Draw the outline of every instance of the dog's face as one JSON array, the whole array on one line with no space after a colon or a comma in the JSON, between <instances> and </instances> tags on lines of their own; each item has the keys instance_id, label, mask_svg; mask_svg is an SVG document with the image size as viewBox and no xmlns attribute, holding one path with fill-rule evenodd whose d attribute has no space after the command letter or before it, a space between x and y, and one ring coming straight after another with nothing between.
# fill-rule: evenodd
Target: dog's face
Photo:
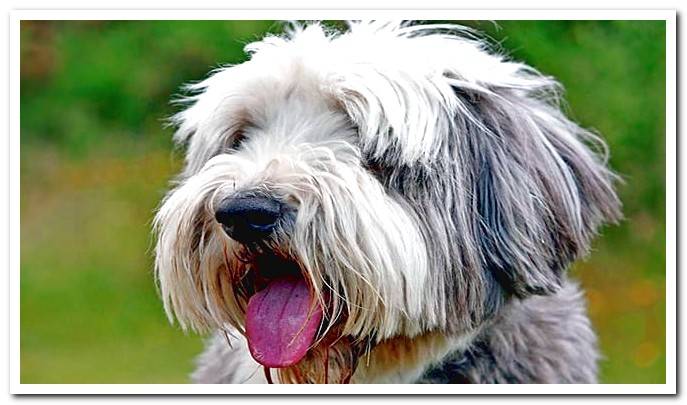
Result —
<instances>
[{"instance_id":1,"label":"dog's face","mask_svg":"<svg viewBox=\"0 0 687 405\"><path fill-rule=\"evenodd\" d=\"M587 143L600 141L564 117L555 106L556 83L525 66L485 52L478 43L445 26L405 26L359 22L346 34L327 34L319 24L295 29L285 38L270 37L249 46L251 61L219 71L191 88L190 106L175 117L177 141L187 146L186 168L156 214L156 272L166 310L183 325L200 331L231 328L246 334L253 357L265 366L297 370L289 379L304 380L303 373L321 367L319 356L340 356L344 375L352 373L358 355L375 343L394 336L412 337L432 331L457 336L469 334L494 315L508 298L555 292L569 263L585 252L598 225L619 215L611 174Z\"/></svg>"}]
</instances>

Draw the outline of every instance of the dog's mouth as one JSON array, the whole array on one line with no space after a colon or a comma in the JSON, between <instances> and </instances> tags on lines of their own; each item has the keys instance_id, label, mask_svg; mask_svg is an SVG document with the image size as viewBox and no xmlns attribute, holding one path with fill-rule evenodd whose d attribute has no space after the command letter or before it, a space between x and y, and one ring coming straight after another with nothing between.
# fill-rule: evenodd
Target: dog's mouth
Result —
<instances>
[{"instance_id":1,"label":"dog's mouth","mask_svg":"<svg viewBox=\"0 0 687 405\"><path fill-rule=\"evenodd\" d=\"M248 302L245 310L245 333L251 355L260 364L265 367L267 379L271 383L270 368L278 369L281 381L298 382L348 382L357 366L358 359L367 341L355 340L351 337L341 335L341 325L345 315L337 317L338 321L332 322L328 299L330 295L324 291L319 300L308 278L303 273L298 263L288 259L263 254L251 258L249 276L242 280L251 287L243 289Z\"/></svg>"},{"instance_id":2,"label":"dog's mouth","mask_svg":"<svg viewBox=\"0 0 687 405\"><path fill-rule=\"evenodd\" d=\"M276 368L282 368L291 366L299 362L307 353L314 342L323 318L323 309L303 276L289 274L269 280L264 288L252 295L249 299L246 311L246 334L250 351L254 359L265 367Z\"/></svg>"}]
</instances>

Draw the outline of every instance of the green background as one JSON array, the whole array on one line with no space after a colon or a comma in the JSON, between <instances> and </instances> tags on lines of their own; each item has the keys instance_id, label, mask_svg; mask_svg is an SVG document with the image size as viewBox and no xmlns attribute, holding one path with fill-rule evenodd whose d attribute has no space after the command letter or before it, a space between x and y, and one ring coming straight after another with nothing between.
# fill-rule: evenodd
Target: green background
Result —
<instances>
[{"instance_id":1,"label":"green background","mask_svg":"<svg viewBox=\"0 0 687 405\"><path fill-rule=\"evenodd\" d=\"M166 321L153 283L150 226L152 215L172 175L180 168L181 155L171 149L171 129L164 127L164 119L176 111L168 102L183 83L203 78L211 67L244 61L243 45L259 38L266 31L279 32L281 25L268 21L52 21L22 21L21 32L21 383L184 383L203 344L200 336L186 335ZM665 383L665 22L659 21L521 21L481 22L463 22L489 34L495 46L557 78L566 86L569 113L574 119L604 135L612 150L611 164L626 180L619 188L626 218L620 226L606 228L596 242L590 259L574 265L573 274L586 288L592 320L599 333L603 356L600 381L608 383Z\"/></svg>"}]
</instances>

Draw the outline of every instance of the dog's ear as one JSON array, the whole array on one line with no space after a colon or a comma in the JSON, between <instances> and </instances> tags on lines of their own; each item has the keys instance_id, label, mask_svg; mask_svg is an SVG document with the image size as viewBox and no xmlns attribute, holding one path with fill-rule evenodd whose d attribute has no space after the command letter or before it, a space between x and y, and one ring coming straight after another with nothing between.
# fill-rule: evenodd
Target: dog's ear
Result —
<instances>
[{"instance_id":1,"label":"dog's ear","mask_svg":"<svg viewBox=\"0 0 687 405\"><path fill-rule=\"evenodd\" d=\"M487 274L513 295L550 294L560 286L563 273L570 263L587 252L592 238L602 223L620 219L620 204L613 187L616 176L607 168L605 145L601 139L572 122L559 110L558 83L524 64L508 60L492 52L467 29L451 25L408 26L404 25L377 27L361 24L348 40L360 44L360 48L375 47L383 52L365 54L372 59L367 63L347 64L336 83L334 95L359 131L359 145L371 169L385 186L406 197L410 205L427 224L428 243L438 246L437 264L444 268L454 268L453 280L443 284L474 285L465 278L471 274ZM440 218L431 217L436 211L444 215Z\"/></svg>"},{"instance_id":2,"label":"dog's ear","mask_svg":"<svg viewBox=\"0 0 687 405\"><path fill-rule=\"evenodd\" d=\"M466 183L470 185L474 223L473 228L482 264L508 292L520 297L532 294L549 294L560 286L562 275L571 262L587 252L592 238L602 223L620 219L620 203L613 188L615 176L606 166L606 147L601 139L567 119L558 107L555 82L539 76L541 86L474 91L455 88L463 112L456 115L455 138L462 145L461 150L468 167Z\"/></svg>"}]
</instances>

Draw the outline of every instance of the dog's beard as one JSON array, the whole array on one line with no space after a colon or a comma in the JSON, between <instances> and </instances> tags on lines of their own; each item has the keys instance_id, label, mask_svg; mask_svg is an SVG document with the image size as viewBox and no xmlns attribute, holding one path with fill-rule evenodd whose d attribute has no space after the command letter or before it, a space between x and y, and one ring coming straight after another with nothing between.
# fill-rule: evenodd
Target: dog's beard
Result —
<instances>
[{"instance_id":1,"label":"dog's beard","mask_svg":"<svg viewBox=\"0 0 687 405\"><path fill-rule=\"evenodd\" d=\"M189 178L167 197L156 218L158 240L156 260L158 281L169 317L175 314L181 325L201 331L232 328L246 334L255 359L267 367L280 366L278 376L282 382L346 382L354 372L360 355L377 341L398 335L413 336L436 324L442 307L432 288L426 288L427 260L424 243L412 214L387 194L384 189L361 165L351 145L347 154L336 149L310 146L288 160L274 159L261 168L259 188L295 205L295 213L289 224L278 228L270 238L255 246L238 243L228 237L214 218L214 206L240 189L257 187L237 180L245 177L247 160L235 155L220 155L210 160L200 172ZM308 299L294 300L299 308L287 310L289 284L308 292ZM323 317L318 326L313 318L320 310ZM287 312L277 317L280 305ZM275 308L260 309L261 302ZM278 331L268 331L267 327L276 327ZM300 324L287 325L292 319Z\"/></svg>"}]
</instances>

